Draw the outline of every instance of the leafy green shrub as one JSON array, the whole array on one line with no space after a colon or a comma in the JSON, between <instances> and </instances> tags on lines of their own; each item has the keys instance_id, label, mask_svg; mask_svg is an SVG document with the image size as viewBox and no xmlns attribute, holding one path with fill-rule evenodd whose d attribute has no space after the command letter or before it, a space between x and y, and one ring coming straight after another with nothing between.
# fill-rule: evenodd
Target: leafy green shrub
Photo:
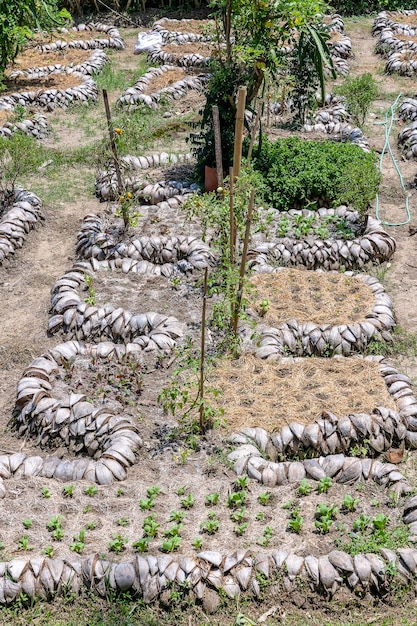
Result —
<instances>
[{"instance_id":1,"label":"leafy green shrub","mask_svg":"<svg viewBox=\"0 0 417 626\"><path fill-rule=\"evenodd\" d=\"M378 87L371 73L365 73L353 78L346 78L343 84L336 88L335 91L346 99L347 108L353 119L358 126L362 127L365 122L366 117L369 111L370 106L378 95Z\"/></svg>"},{"instance_id":2,"label":"leafy green shrub","mask_svg":"<svg viewBox=\"0 0 417 626\"><path fill-rule=\"evenodd\" d=\"M384 10L415 9L415 4L414 0L332 0L332 10L346 16L367 14L382 11Z\"/></svg>"},{"instance_id":3,"label":"leafy green shrub","mask_svg":"<svg viewBox=\"0 0 417 626\"><path fill-rule=\"evenodd\" d=\"M381 177L376 165L376 156L372 153L366 153L356 145L323 141L305 140L295 137L279 139L275 142L265 141L255 159L254 166L264 175L265 189L264 193L266 201L279 211L287 211L294 208L313 208L318 199L335 205L348 204L363 214L376 194Z\"/></svg>"}]
</instances>

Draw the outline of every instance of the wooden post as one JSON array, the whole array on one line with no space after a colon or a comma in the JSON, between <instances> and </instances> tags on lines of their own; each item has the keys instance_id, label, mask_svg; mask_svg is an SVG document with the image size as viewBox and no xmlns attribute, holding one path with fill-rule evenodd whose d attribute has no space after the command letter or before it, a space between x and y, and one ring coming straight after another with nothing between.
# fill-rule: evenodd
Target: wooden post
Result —
<instances>
[{"instance_id":1,"label":"wooden post","mask_svg":"<svg viewBox=\"0 0 417 626\"><path fill-rule=\"evenodd\" d=\"M206 315L207 293L208 267L206 267L204 276L203 297L202 317L201 326L201 342L200 365L199 397L200 402L199 413L199 421L200 433L204 433L204 407L203 403L204 395L205 353L205 327Z\"/></svg>"},{"instance_id":2,"label":"wooden post","mask_svg":"<svg viewBox=\"0 0 417 626\"><path fill-rule=\"evenodd\" d=\"M124 188L121 174L116 145L114 137L114 131L112 123L110 109L108 99L107 91L103 88L102 92L105 108L108 129L110 140L111 149L113 154L113 158L115 167L118 187L118 192L120 196L123 192ZM125 230L129 225L129 217L128 212L124 211L122 205L122 213L124 222Z\"/></svg>"},{"instance_id":3,"label":"wooden post","mask_svg":"<svg viewBox=\"0 0 417 626\"><path fill-rule=\"evenodd\" d=\"M223 172L222 157L221 134L220 123L219 110L217 105L213 105L212 109L213 119L214 136L215 142L215 149L216 165L218 186L223 188Z\"/></svg>"},{"instance_id":4,"label":"wooden post","mask_svg":"<svg viewBox=\"0 0 417 626\"><path fill-rule=\"evenodd\" d=\"M243 137L244 121L244 116L247 90L246 86L240 86L238 92L238 100L235 126L234 149L233 167L234 175L234 180L240 176Z\"/></svg>"},{"instance_id":5,"label":"wooden post","mask_svg":"<svg viewBox=\"0 0 417 626\"><path fill-rule=\"evenodd\" d=\"M235 338L237 335L237 327L243 292L243 288L245 271L247 253L250 233L250 229L253 209L254 202L255 190L252 188L246 221L246 225L244 243L242 254L238 287L236 303L235 305L233 319L233 327L232 331Z\"/></svg>"},{"instance_id":6,"label":"wooden post","mask_svg":"<svg viewBox=\"0 0 417 626\"><path fill-rule=\"evenodd\" d=\"M235 256L236 234L235 222L234 217L234 180L233 169L231 166L229 169L229 187L230 185L229 194L229 211L230 233L230 262L232 268L234 266Z\"/></svg>"}]
</instances>

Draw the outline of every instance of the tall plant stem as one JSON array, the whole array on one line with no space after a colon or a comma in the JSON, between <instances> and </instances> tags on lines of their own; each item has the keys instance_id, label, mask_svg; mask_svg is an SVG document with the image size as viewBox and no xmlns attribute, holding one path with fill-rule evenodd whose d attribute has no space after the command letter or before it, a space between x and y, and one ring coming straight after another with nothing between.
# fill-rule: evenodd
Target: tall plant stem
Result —
<instances>
[{"instance_id":1,"label":"tall plant stem","mask_svg":"<svg viewBox=\"0 0 417 626\"><path fill-rule=\"evenodd\" d=\"M119 195L123 194L123 182L122 180L119 162L113 127L108 99L107 90L103 89L102 92L104 103L106 115L111 148L113 155L114 164L115 168ZM122 212L124 223L125 229L127 229L129 225L129 214L127 209L122 206Z\"/></svg>"},{"instance_id":2,"label":"tall plant stem","mask_svg":"<svg viewBox=\"0 0 417 626\"><path fill-rule=\"evenodd\" d=\"M199 397L199 423L200 433L204 433L204 406L203 402L204 398L204 386L205 364L205 334L206 316L207 294L208 268L206 266L204 275L203 296L202 317L201 326L201 339L200 364Z\"/></svg>"},{"instance_id":3,"label":"tall plant stem","mask_svg":"<svg viewBox=\"0 0 417 626\"><path fill-rule=\"evenodd\" d=\"M246 86L240 86L238 92L238 102L237 107L235 128L234 147L233 169L234 171L234 180L240 176L243 137L244 121L244 116L247 90Z\"/></svg>"},{"instance_id":4,"label":"tall plant stem","mask_svg":"<svg viewBox=\"0 0 417 626\"><path fill-rule=\"evenodd\" d=\"M219 110L217 105L213 105L212 109L213 121L214 134L215 144L215 152L216 162L217 178L218 186L223 187L223 169L222 160L223 162L222 153L221 136L220 121Z\"/></svg>"},{"instance_id":5,"label":"tall plant stem","mask_svg":"<svg viewBox=\"0 0 417 626\"><path fill-rule=\"evenodd\" d=\"M244 242L241 261L238 288L236 302L234 309L232 334L235 340L237 336L237 328L243 292L244 279L248 246L249 242L250 230L254 201L255 191L253 188L251 192L247 216Z\"/></svg>"}]
</instances>

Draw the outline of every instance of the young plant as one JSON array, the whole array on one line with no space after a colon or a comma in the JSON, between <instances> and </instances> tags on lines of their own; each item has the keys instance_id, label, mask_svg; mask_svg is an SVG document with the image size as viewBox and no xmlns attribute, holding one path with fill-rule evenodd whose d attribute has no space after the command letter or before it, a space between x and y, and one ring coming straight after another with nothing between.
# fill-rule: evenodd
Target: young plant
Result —
<instances>
[{"instance_id":1,"label":"young plant","mask_svg":"<svg viewBox=\"0 0 417 626\"><path fill-rule=\"evenodd\" d=\"M192 494L188 494L187 496L181 499L181 506L186 509L192 508L194 506L195 502L194 498Z\"/></svg>"},{"instance_id":2,"label":"young plant","mask_svg":"<svg viewBox=\"0 0 417 626\"><path fill-rule=\"evenodd\" d=\"M245 522L238 525L235 525L233 530L236 535L239 536L243 535L246 531L248 527L248 522Z\"/></svg>"},{"instance_id":3,"label":"young plant","mask_svg":"<svg viewBox=\"0 0 417 626\"><path fill-rule=\"evenodd\" d=\"M331 527L333 523L332 519L326 516L322 516L319 520L315 520L315 526L318 532L322 534L326 534L329 532Z\"/></svg>"},{"instance_id":4,"label":"young plant","mask_svg":"<svg viewBox=\"0 0 417 626\"><path fill-rule=\"evenodd\" d=\"M220 523L216 516L214 512L210 512L208 517L209 517L205 522L200 523L200 528L201 532L211 535L215 534L219 529Z\"/></svg>"},{"instance_id":5,"label":"young plant","mask_svg":"<svg viewBox=\"0 0 417 626\"><path fill-rule=\"evenodd\" d=\"M116 497L120 497L124 495L124 490L122 488L118 488L116 492Z\"/></svg>"},{"instance_id":6,"label":"young plant","mask_svg":"<svg viewBox=\"0 0 417 626\"><path fill-rule=\"evenodd\" d=\"M88 530L93 530L97 527L97 523L93 521L91 521L87 523L86 526Z\"/></svg>"},{"instance_id":7,"label":"young plant","mask_svg":"<svg viewBox=\"0 0 417 626\"><path fill-rule=\"evenodd\" d=\"M132 546L134 550L140 553L144 553L148 551L148 545L152 537L148 536L144 536L132 543Z\"/></svg>"},{"instance_id":8,"label":"young plant","mask_svg":"<svg viewBox=\"0 0 417 626\"><path fill-rule=\"evenodd\" d=\"M129 517L125 516L121 518L118 518L117 523L117 525L124 527L128 526L130 523Z\"/></svg>"},{"instance_id":9,"label":"young plant","mask_svg":"<svg viewBox=\"0 0 417 626\"><path fill-rule=\"evenodd\" d=\"M77 554L81 554L84 551L85 547L85 543L81 541L74 541L69 547L70 550L76 552Z\"/></svg>"},{"instance_id":10,"label":"young plant","mask_svg":"<svg viewBox=\"0 0 417 626\"><path fill-rule=\"evenodd\" d=\"M200 550L202 547L203 543L204 543L202 538L198 537L194 537L192 540L192 547L196 550Z\"/></svg>"},{"instance_id":11,"label":"young plant","mask_svg":"<svg viewBox=\"0 0 417 626\"><path fill-rule=\"evenodd\" d=\"M73 497L74 490L74 486L71 484L69 485L65 485L62 489L62 494L65 498L69 498Z\"/></svg>"},{"instance_id":12,"label":"young plant","mask_svg":"<svg viewBox=\"0 0 417 626\"><path fill-rule=\"evenodd\" d=\"M258 537L256 543L259 545L266 547L268 546L273 534L273 530L270 526L266 526L263 532L263 536Z\"/></svg>"},{"instance_id":13,"label":"young plant","mask_svg":"<svg viewBox=\"0 0 417 626\"><path fill-rule=\"evenodd\" d=\"M249 481L249 479L247 475L244 475L237 477L235 481L235 484L237 487L236 491L241 490L243 490L247 488Z\"/></svg>"},{"instance_id":14,"label":"young plant","mask_svg":"<svg viewBox=\"0 0 417 626\"><path fill-rule=\"evenodd\" d=\"M183 524L179 523L174 525L170 528L164 531L164 533L163 533L165 537L179 537L181 531L183 527Z\"/></svg>"},{"instance_id":15,"label":"young plant","mask_svg":"<svg viewBox=\"0 0 417 626\"><path fill-rule=\"evenodd\" d=\"M33 545L32 547L29 543L29 536L25 533L18 541L18 548L16 548L20 551L28 551L33 550Z\"/></svg>"},{"instance_id":16,"label":"young plant","mask_svg":"<svg viewBox=\"0 0 417 626\"><path fill-rule=\"evenodd\" d=\"M48 488L46 487L42 487L41 494L43 498L49 499L51 496L51 494Z\"/></svg>"},{"instance_id":17,"label":"young plant","mask_svg":"<svg viewBox=\"0 0 417 626\"><path fill-rule=\"evenodd\" d=\"M111 536L113 537L111 541L109 542L108 547L109 551L117 553L120 553L125 550L127 542L128 542L127 538L122 537L120 534L115 533Z\"/></svg>"},{"instance_id":18,"label":"young plant","mask_svg":"<svg viewBox=\"0 0 417 626\"><path fill-rule=\"evenodd\" d=\"M213 506L217 505L219 500L220 494L217 492L216 492L206 496L205 501L206 506Z\"/></svg>"},{"instance_id":19,"label":"young plant","mask_svg":"<svg viewBox=\"0 0 417 626\"><path fill-rule=\"evenodd\" d=\"M54 549L52 545L47 545L41 550L41 554L48 556L49 558L53 558L54 553Z\"/></svg>"},{"instance_id":20,"label":"young plant","mask_svg":"<svg viewBox=\"0 0 417 626\"><path fill-rule=\"evenodd\" d=\"M309 480L304 478L305 479L302 479L299 486L296 490L296 492L298 496L306 496L308 495L312 492L313 488L312 484Z\"/></svg>"},{"instance_id":21,"label":"young plant","mask_svg":"<svg viewBox=\"0 0 417 626\"><path fill-rule=\"evenodd\" d=\"M170 516L168 521L171 522L181 523L185 516L185 512L181 511L177 511L173 510L172 512L171 510Z\"/></svg>"},{"instance_id":22,"label":"young plant","mask_svg":"<svg viewBox=\"0 0 417 626\"><path fill-rule=\"evenodd\" d=\"M62 541L62 540L64 537L64 532L62 528L60 527L57 528L51 531L51 537L56 541Z\"/></svg>"},{"instance_id":23,"label":"young plant","mask_svg":"<svg viewBox=\"0 0 417 626\"><path fill-rule=\"evenodd\" d=\"M149 515L148 517L144 519L143 526L144 535L150 538L153 538L157 536L160 525L156 522L155 517L154 515Z\"/></svg>"},{"instance_id":24,"label":"young plant","mask_svg":"<svg viewBox=\"0 0 417 626\"><path fill-rule=\"evenodd\" d=\"M162 542L161 551L168 553L171 553L175 551L180 547L181 541L181 537L179 536L173 536L167 539L166 539Z\"/></svg>"},{"instance_id":25,"label":"young plant","mask_svg":"<svg viewBox=\"0 0 417 626\"><path fill-rule=\"evenodd\" d=\"M255 517L255 520L258 521L264 521L265 519L265 513L261 512L258 512Z\"/></svg>"},{"instance_id":26,"label":"young plant","mask_svg":"<svg viewBox=\"0 0 417 626\"><path fill-rule=\"evenodd\" d=\"M299 534L301 531L304 520L302 516L297 513L295 516L290 519L288 523L287 528L290 532L293 532Z\"/></svg>"},{"instance_id":27,"label":"young plant","mask_svg":"<svg viewBox=\"0 0 417 626\"><path fill-rule=\"evenodd\" d=\"M257 500L261 505L265 506L269 504L271 504L270 503L272 496L271 492L266 491L259 494Z\"/></svg>"},{"instance_id":28,"label":"young plant","mask_svg":"<svg viewBox=\"0 0 417 626\"><path fill-rule=\"evenodd\" d=\"M233 493L229 494L227 502L228 507L231 508L238 508L243 506L247 498L247 492L242 490L243 491L237 491Z\"/></svg>"},{"instance_id":29,"label":"young plant","mask_svg":"<svg viewBox=\"0 0 417 626\"><path fill-rule=\"evenodd\" d=\"M346 512L354 512L359 504L360 501L359 498L353 498L351 495L347 494L344 498L342 502L342 510Z\"/></svg>"},{"instance_id":30,"label":"young plant","mask_svg":"<svg viewBox=\"0 0 417 626\"><path fill-rule=\"evenodd\" d=\"M92 497L96 495L98 491L97 487L94 485L90 485L84 489L84 494L90 497Z\"/></svg>"},{"instance_id":31,"label":"young plant","mask_svg":"<svg viewBox=\"0 0 417 626\"><path fill-rule=\"evenodd\" d=\"M324 477L319 480L317 487L317 490L319 494L325 493L329 490L332 485L332 479L329 477Z\"/></svg>"},{"instance_id":32,"label":"young plant","mask_svg":"<svg viewBox=\"0 0 417 626\"><path fill-rule=\"evenodd\" d=\"M384 531L390 520L391 519L382 513L378 513L372 521L373 527L378 531Z\"/></svg>"},{"instance_id":33,"label":"young plant","mask_svg":"<svg viewBox=\"0 0 417 626\"><path fill-rule=\"evenodd\" d=\"M150 497L148 498L142 498L139 500L139 504L141 511L150 510L155 506L155 499L154 497Z\"/></svg>"},{"instance_id":34,"label":"young plant","mask_svg":"<svg viewBox=\"0 0 417 626\"><path fill-rule=\"evenodd\" d=\"M367 528L368 528L371 521L370 517L369 517L362 513L358 519L353 522L353 530L357 532L358 531L362 533L363 534Z\"/></svg>"},{"instance_id":35,"label":"young plant","mask_svg":"<svg viewBox=\"0 0 417 626\"><path fill-rule=\"evenodd\" d=\"M22 523L24 528L27 530L32 527L32 520L28 519L30 518L25 518Z\"/></svg>"},{"instance_id":36,"label":"young plant","mask_svg":"<svg viewBox=\"0 0 417 626\"><path fill-rule=\"evenodd\" d=\"M57 529L57 528L61 528L62 523L63 519L62 515L58 515L54 516L54 515L49 518L49 519L47 523L47 528L50 532Z\"/></svg>"},{"instance_id":37,"label":"young plant","mask_svg":"<svg viewBox=\"0 0 417 626\"><path fill-rule=\"evenodd\" d=\"M329 517L327 518L331 519L335 518L338 512L338 508L334 505L330 506L323 503L319 503L316 508L315 516L319 519L325 517Z\"/></svg>"},{"instance_id":38,"label":"young plant","mask_svg":"<svg viewBox=\"0 0 417 626\"><path fill-rule=\"evenodd\" d=\"M245 507L241 507L241 509L237 510L231 512L230 517L231 520L236 523L241 523L245 520L246 516L246 509Z\"/></svg>"}]
</instances>

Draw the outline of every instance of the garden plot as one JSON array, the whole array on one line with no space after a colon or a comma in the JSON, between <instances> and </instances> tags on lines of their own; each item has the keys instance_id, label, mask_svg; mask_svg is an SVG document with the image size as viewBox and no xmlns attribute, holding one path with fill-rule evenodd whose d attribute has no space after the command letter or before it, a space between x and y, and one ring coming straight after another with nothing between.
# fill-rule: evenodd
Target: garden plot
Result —
<instances>
[{"instance_id":1,"label":"garden plot","mask_svg":"<svg viewBox=\"0 0 417 626\"><path fill-rule=\"evenodd\" d=\"M371 340L391 340L390 330L395 326L391 301L375 278L364 275L312 272L293 269L276 268L272 273L252 275L248 288L248 313L257 323L257 332L261 334L260 346L256 353L259 358L269 358L290 353L300 356L339 354L348 355L353 351L364 350Z\"/></svg>"},{"instance_id":2,"label":"garden plot","mask_svg":"<svg viewBox=\"0 0 417 626\"><path fill-rule=\"evenodd\" d=\"M13 66L5 73L11 80L19 76L35 76L38 74L42 76L48 73L53 73L61 71L65 68L72 68L74 71L89 75L99 73L109 60L106 54L100 50L90 51L92 50L69 49L65 49L57 51L42 53L36 48L30 48L21 53L15 60Z\"/></svg>"},{"instance_id":3,"label":"garden plot","mask_svg":"<svg viewBox=\"0 0 417 626\"><path fill-rule=\"evenodd\" d=\"M59 30L48 38L38 35L32 39L33 45L39 48L43 52L59 50L67 48L98 49L111 48L122 49L126 46L117 28L99 22L93 23L81 24L68 29L64 28ZM57 38L53 41L50 40L55 36Z\"/></svg>"},{"instance_id":4,"label":"garden plot","mask_svg":"<svg viewBox=\"0 0 417 626\"><path fill-rule=\"evenodd\" d=\"M12 79L5 79L6 89L0 97L0 106L7 105L14 107L19 104L24 107L34 105L44 107L50 110L56 107L66 108L70 104L94 102L98 95L97 85L89 76L69 69L52 73L48 72L26 75L19 75Z\"/></svg>"},{"instance_id":5,"label":"garden plot","mask_svg":"<svg viewBox=\"0 0 417 626\"><path fill-rule=\"evenodd\" d=\"M162 18L154 23L152 27L152 31L158 31L166 42L175 41L179 43L195 41L203 41L212 39L215 31L215 22L212 20L181 19L181 20L166 18Z\"/></svg>"},{"instance_id":6,"label":"garden plot","mask_svg":"<svg viewBox=\"0 0 417 626\"><path fill-rule=\"evenodd\" d=\"M148 51L147 55L150 62L156 63L176 65L184 67L203 67L208 66L211 56L215 49L214 45L207 42L201 42L174 43L170 43L162 45L156 45Z\"/></svg>"},{"instance_id":7,"label":"garden plot","mask_svg":"<svg viewBox=\"0 0 417 626\"><path fill-rule=\"evenodd\" d=\"M189 90L202 91L209 77L204 74L194 75L189 73L183 68L170 65L164 65L158 68L151 68L142 76L138 80L132 87L126 89L118 99L117 102L119 106L131 109L136 108L141 102L156 110L159 102L167 99L177 100L185 96Z\"/></svg>"},{"instance_id":8,"label":"garden plot","mask_svg":"<svg viewBox=\"0 0 417 626\"><path fill-rule=\"evenodd\" d=\"M16 132L20 131L27 135L29 135L40 138L44 138L46 136L48 128L46 117L38 113L25 112L22 116L16 114L13 107L9 105L2 108L0 108L0 136L5 137L9 137Z\"/></svg>"},{"instance_id":9,"label":"garden plot","mask_svg":"<svg viewBox=\"0 0 417 626\"><path fill-rule=\"evenodd\" d=\"M8 191L0 193L0 265L8 257L14 253L16 249L22 247L30 230L34 228L39 221L43 219L42 210L42 202L36 195L26 190L16 188L13 192Z\"/></svg>"}]
</instances>

